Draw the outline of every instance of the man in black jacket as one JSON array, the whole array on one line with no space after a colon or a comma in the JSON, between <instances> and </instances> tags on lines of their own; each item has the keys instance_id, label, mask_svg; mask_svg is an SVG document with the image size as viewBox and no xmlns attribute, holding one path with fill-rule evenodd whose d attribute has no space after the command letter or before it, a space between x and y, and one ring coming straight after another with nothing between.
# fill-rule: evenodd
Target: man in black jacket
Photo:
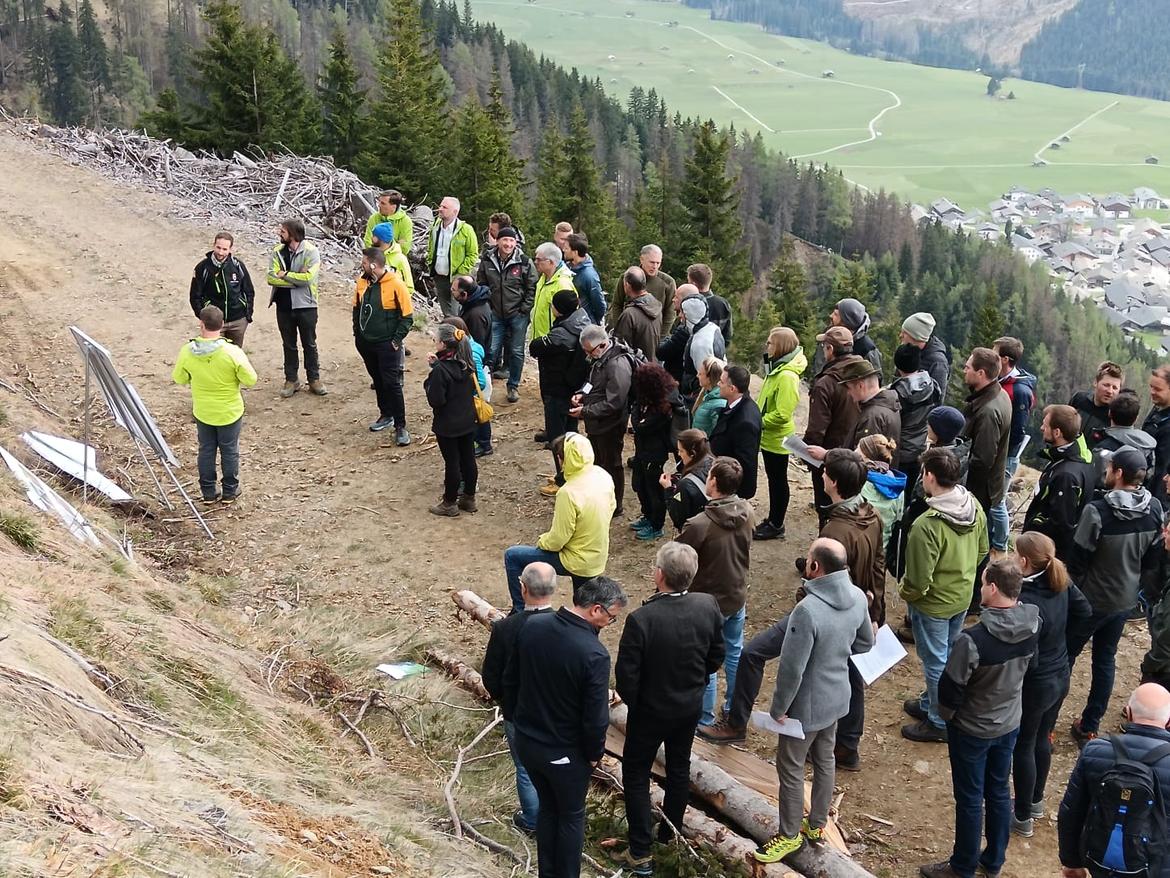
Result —
<instances>
[{"instance_id":1,"label":"man in black jacket","mask_svg":"<svg viewBox=\"0 0 1170 878\"><path fill-rule=\"evenodd\" d=\"M1096 482L1096 473L1091 454L1081 431L1081 418L1075 407L1064 405L1050 405L1045 408L1041 428L1045 444L1039 455L1048 461L1040 477L1036 492L1026 514L1023 530L1043 533L1053 540L1058 558L1068 563L1073 550L1073 537L1085 504L1092 499Z\"/></svg>"},{"instance_id":2,"label":"man in black jacket","mask_svg":"<svg viewBox=\"0 0 1170 878\"><path fill-rule=\"evenodd\" d=\"M623 756L624 791L629 832L629 848L617 859L636 875L652 875L651 840L650 772L660 745L665 747L666 778L663 812L669 824L680 828L688 800L690 754L708 677L721 666L724 654L722 613L714 596L687 591L698 569L698 554L692 546L670 541L657 551L654 573L656 593L628 617L621 639L615 667L616 690L629 709ZM659 841L668 841L671 829L665 823L659 831Z\"/></svg>"},{"instance_id":3,"label":"man in black jacket","mask_svg":"<svg viewBox=\"0 0 1170 878\"><path fill-rule=\"evenodd\" d=\"M570 416L584 421L587 434L594 451L595 464L609 473L614 482L616 504L615 516L623 514L625 476L622 458L623 445L629 418L629 398L635 360L633 352L619 340L611 338L604 328L594 324L581 331L580 345L591 366L588 381L588 391L575 393L570 400Z\"/></svg>"},{"instance_id":4,"label":"man in black jacket","mask_svg":"<svg viewBox=\"0 0 1170 878\"><path fill-rule=\"evenodd\" d=\"M1059 852L1063 878L1099 878L1124 872L1113 872L1090 863L1085 844L1091 841L1086 832L1091 807L1104 775L1115 765L1119 756L1114 742L1119 741L1130 759L1149 759L1163 802L1170 800L1170 742L1167 726L1170 721L1170 693L1159 684L1145 683L1135 690L1125 710L1126 721L1119 736L1089 742L1084 748L1072 773L1059 811L1057 821ZM1166 839L1149 839L1155 856L1148 872L1149 878L1164 878L1170 871ZM1159 750L1164 757L1154 760L1158 755Z\"/></svg>"},{"instance_id":5,"label":"man in black jacket","mask_svg":"<svg viewBox=\"0 0 1170 878\"><path fill-rule=\"evenodd\" d=\"M515 742L515 728L511 720L514 705L505 700L503 682L504 672L515 651L517 638L523 626L538 614L553 612L552 600L556 585L557 574L552 566L543 562L533 562L525 567L519 578L524 606L524 612L514 613L493 623L482 665L482 680L487 691L499 705L504 719L505 736L516 770L516 785L520 808L512 815L512 822L520 830L530 835L535 833L539 810L539 803L536 790L517 753Z\"/></svg>"},{"instance_id":6,"label":"man in black jacket","mask_svg":"<svg viewBox=\"0 0 1170 878\"><path fill-rule=\"evenodd\" d=\"M543 614L523 625L503 677L504 701L512 705L517 751L536 788L540 804L537 828L538 878L579 878L585 829L585 802L590 776L603 755L609 719L610 657L597 634L614 621L628 601L619 583L601 575L583 583L575 590L572 607L563 607L552 614Z\"/></svg>"},{"instance_id":7,"label":"man in black jacket","mask_svg":"<svg viewBox=\"0 0 1170 878\"><path fill-rule=\"evenodd\" d=\"M1170 471L1170 365L1160 365L1153 370L1148 381L1148 387L1152 406L1142 425L1142 429L1156 440L1156 466L1153 472L1148 473L1147 486L1156 499L1164 503L1168 497L1168 493L1164 478Z\"/></svg>"},{"instance_id":8,"label":"man in black jacket","mask_svg":"<svg viewBox=\"0 0 1170 878\"><path fill-rule=\"evenodd\" d=\"M578 422L569 416L570 399L585 383L589 369L580 341L581 332L592 323L588 313L580 307L577 294L572 291L562 290L553 295L552 302L554 318L550 332L546 335L532 340L528 351L539 363L539 384L544 412L544 430L548 444L567 432L576 432ZM557 472L555 484L541 489L547 496L555 495L558 486L564 482L555 453L554 456Z\"/></svg>"},{"instance_id":9,"label":"man in black jacket","mask_svg":"<svg viewBox=\"0 0 1170 878\"><path fill-rule=\"evenodd\" d=\"M490 350L492 321L491 298L490 288L479 284L469 275L458 276L453 286L452 294L460 306L459 316L464 322L470 335L484 349L485 357Z\"/></svg>"},{"instance_id":10,"label":"man in black jacket","mask_svg":"<svg viewBox=\"0 0 1170 878\"><path fill-rule=\"evenodd\" d=\"M936 321L930 312L917 312L904 319L899 338L900 344L912 345L920 350L920 358L921 368L928 372L938 385L942 394L941 405L946 399L951 366L951 356L948 347L935 333Z\"/></svg>"},{"instance_id":11,"label":"man in black jacket","mask_svg":"<svg viewBox=\"0 0 1170 878\"><path fill-rule=\"evenodd\" d=\"M204 307L215 304L224 314L223 336L242 349L247 325L253 320L254 288L246 266L232 254L234 239L230 233L222 230L215 235L212 249L195 268L189 290L189 301L197 318Z\"/></svg>"},{"instance_id":12,"label":"man in black jacket","mask_svg":"<svg viewBox=\"0 0 1170 878\"><path fill-rule=\"evenodd\" d=\"M711 289L713 273L709 265L698 263L687 267L687 278L689 283L694 285L702 297L706 300L708 307L708 319L717 325L721 333L725 345L730 345L732 340L733 320L730 304L725 298L714 293Z\"/></svg>"},{"instance_id":13,"label":"man in black jacket","mask_svg":"<svg viewBox=\"0 0 1170 878\"><path fill-rule=\"evenodd\" d=\"M748 395L750 375L743 366L731 365L724 369L719 385L722 398L728 400L728 405L721 410L709 438L712 455L734 457L741 465L743 472L738 494L742 499L751 499L756 494L761 430L761 415L757 404Z\"/></svg>"},{"instance_id":14,"label":"man in black jacket","mask_svg":"<svg viewBox=\"0 0 1170 878\"><path fill-rule=\"evenodd\" d=\"M1069 405L1076 409L1081 417L1083 434L1090 450L1094 450L1110 425L1109 409L1110 405L1120 392L1125 378L1122 367L1115 363L1106 360L1098 366L1094 385L1091 391L1079 391L1070 398Z\"/></svg>"},{"instance_id":15,"label":"man in black jacket","mask_svg":"<svg viewBox=\"0 0 1170 878\"><path fill-rule=\"evenodd\" d=\"M506 377L508 388L517 388L521 380L524 362L524 342L534 301L538 274L534 263L523 251L518 242L518 233L513 227L501 228L495 246L487 248L481 256L476 275L476 283L489 287L492 313L492 331L488 360L495 377ZM509 344L505 352L505 337ZM507 374L498 374L506 368Z\"/></svg>"}]
</instances>

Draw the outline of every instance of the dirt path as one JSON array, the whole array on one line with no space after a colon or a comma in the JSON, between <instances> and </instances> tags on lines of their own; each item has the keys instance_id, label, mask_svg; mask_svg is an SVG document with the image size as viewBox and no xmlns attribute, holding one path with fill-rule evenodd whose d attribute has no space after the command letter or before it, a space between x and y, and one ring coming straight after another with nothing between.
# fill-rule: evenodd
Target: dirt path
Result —
<instances>
[{"instance_id":1,"label":"dirt path","mask_svg":"<svg viewBox=\"0 0 1170 878\"><path fill-rule=\"evenodd\" d=\"M293 599L317 611L392 616L417 626L423 636L477 660L485 639L479 627L454 624L447 590L469 586L500 605L507 603L500 558L507 545L531 541L545 528L552 504L535 493L552 464L530 439L540 416L534 376L526 377L519 405L498 405L497 453L482 464L479 515L439 520L425 512L439 492L441 461L434 445L424 442L430 418L421 395L426 339L412 335L407 386L408 421L417 443L403 451L365 428L377 412L350 335L348 267L324 266L319 346L329 397L280 400L280 345L273 312L259 308L246 345L261 381L246 397L248 411L242 444L244 501L237 507L210 513L221 542L192 544L210 549L204 567L241 578L248 593ZM208 246L213 229L184 220L181 207L161 196L133 193L0 131L0 375L32 380L45 402L73 421L61 428L80 434L81 367L66 327L75 322L112 350L117 365L137 387L184 464L183 477L194 482L194 440L187 392L169 380L176 352L196 328L185 298L191 268ZM909 744L898 737L901 701L921 685L914 658L876 685L869 702L864 772L840 775L843 821L860 859L880 875L914 876L918 862L941 859L949 847L953 815L945 748ZM797 579L791 562L813 536L809 489L796 486L787 541L755 545L748 633L758 630L790 608ZM625 526L615 525L610 571L638 601L650 593L651 548L636 543ZM1013 840L1004 874L1010 878L1056 875L1054 828L1045 820L1030 843ZM1119 691L1132 685L1145 634L1129 631L1119 674ZM243 239L236 250L257 276L263 274L269 244ZM1076 751L1060 731L1053 788L1061 790ZM99 424L98 441L127 451L123 435ZM1068 703L1078 707L1087 687L1079 675ZM754 734L750 745L767 755L770 742ZM617 631L604 638L616 650ZM863 815L892 822L892 829Z\"/></svg>"}]
</instances>

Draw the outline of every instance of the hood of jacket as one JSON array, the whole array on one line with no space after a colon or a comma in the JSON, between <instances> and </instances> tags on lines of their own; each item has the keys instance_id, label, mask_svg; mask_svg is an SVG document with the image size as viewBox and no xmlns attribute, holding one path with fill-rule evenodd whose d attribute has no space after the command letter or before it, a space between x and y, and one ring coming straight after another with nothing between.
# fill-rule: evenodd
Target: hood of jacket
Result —
<instances>
[{"instance_id":1,"label":"hood of jacket","mask_svg":"<svg viewBox=\"0 0 1170 878\"><path fill-rule=\"evenodd\" d=\"M728 530L734 530L740 527L751 518L753 511L749 502L735 495L712 500L706 506L704 511L714 524Z\"/></svg>"},{"instance_id":2,"label":"hood of jacket","mask_svg":"<svg viewBox=\"0 0 1170 878\"><path fill-rule=\"evenodd\" d=\"M1143 517L1148 512L1153 496L1144 486L1134 490L1118 489L1107 492L1103 498L1117 519L1133 519Z\"/></svg>"},{"instance_id":3,"label":"hood of jacket","mask_svg":"<svg viewBox=\"0 0 1170 878\"><path fill-rule=\"evenodd\" d=\"M627 307L636 307L642 310L647 316L651 320L657 321L661 319L662 311L662 306L653 296L648 293L643 294L632 300L627 303Z\"/></svg>"},{"instance_id":4,"label":"hood of jacket","mask_svg":"<svg viewBox=\"0 0 1170 878\"><path fill-rule=\"evenodd\" d=\"M981 614L981 621L991 635L1002 642L1009 643L1019 643L1026 640L1039 630L1039 608L1032 604L1018 603L1010 608L984 607Z\"/></svg>"},{"instance_id":5,"label":"hood of jacket","mask_svg":"<svg viewBox=\"0 0 1170 878\"><path fill-rule=\"evenodd\" d=\"M906 475L896 470L890 470L870 469L867 474L867 481L874 485L880 494L889 499L895 499L905 491L907 480Z\"/></svg>"},{"instance_id":6,"label":"hood of jacket","mask_svg":"<svg viewBox=\"0 0 1170 878\"><path fill-rule=\"evenodd\" d=\"M827 507L827 519L835 519L846 523L860 531L866 530L873 522L879 520L877 512L865 499L863 495L859 494L854 497L845 499L837 503L831 504Z\"/></svg>"},{"instance_id":7,"label":"hood of jacket","mask_svg":"<svg viewBox=\"0 0 1170 878\"><path fill-rule=\"evenodd\" d=\"M785 371L794 373L798 376L804 372L808 365L808 361L801 346L797 346L792 352L777 360L769 361L768 375L775 375Z\"/></svg>"},{"instance_id":8,"label":"hood of jacket","mask_svg":"<svg viewBox=\"0 0 1170 878\"><path fill-rule=\"evenodd\" d=\"M1087 445L1085 438L1081 433L1073 442L1061 447L1046 445L1039 451L1039 456L1054 463L1064 460L1074 461L1084 463L1092 463L1092 455Z\"/></svg>"},{"instance_id":9,"label":"hood of jacket","mask_svg":"<svg viewBox=\"0 0 1170 878\"><path fill-rule=\"evenodd\" d=\"M855 585L850 578L848 569L834 572L818 578L802 580L806 595L817 598L837 610L843 610L853 605L857 600L857 593Z\"/></svg>"},{"instance_id":10,"label":"hood of jacket","mask_svg":"<svg viewBox=\"0 0 1170 878\"><path fill-rule=\"evenodd\" d=\"M901 409L901 405L897 393L889 388L882 388L875 395L865 402L860 403L859 408L863 411L869 408L884 408L896 413L900 413ZM890 437L896 440L898 437Z\"/></svg>"},{"instance_id":11,"label":"hood of jacket","mask_svg":"<svg viewBox=\"0 0 1170 878\"><path fill-rule=\"evenodd\" d=\"M1145 431L1134 426L1126 427L1113 426L1106 429L1105 434L1123 444L1144 452L1156 449L1156 440Z\"/></svg>"},{"instance_id":12,"label":"hood of jacket","mask_svg":"<svg viewBox=\"0 0 1170 878\"><path fill-rule=\"evenodd\" d=\"M963 485L956 485L953 489L942 494L926 498L926 502L929 508L937 513L953 528L962 533L970 532L975 525L977 504L973 496Z\"/></svg>"},{"instance_id":13,"label":"hood of jacket","mask_svg":"<svg viewBox=\"0 0 1170 878\"><path fill-rule=\"evenodd\" d=\"M935 382L927 371L919 371L899 377L892 384L890 389L894 391L898 397L908 405L914 405L924 403L934 395Z\"/></svg>"},{"instance_id":14,"label":"hood of jacket","mask_svg":"<svg viewBox=\"0 0 1170 878\"><path fill-rule=\"evenodd\" d=\"M191 340L189 346L192 354L198 357L207 357L212 355L218 350L229 343L225 338L221 337L210 339L200 337Z\"/></svg>"},{"instance_id":15,"label":"hood of jacket","mask_svg":"<svg viewBox=\"0 0 1170 878\"><path fill-rule=\"evenodd\" d=\"M473 307L482 303L490 303L491 291L489 287L485 285L478 285L469 295L462 307L465 308Z\"/></svg>"},{"instance_id":16,"label":"hood of jacket","mask_svg":"<svg viewBox=\"0 0 1170 878\"><path fill-rule=\"evenodd\" d=\"M1036 376L1029 374L1016 366L1014 375L1010 375L999 378L999 383L1002 385L1009 382L1019 385L1028 387L1034 397L1037 381Z\"/></svg>"},{"instance_id":17,"label":"hood of jacket","mask_svg":"<svg viewBox=\"0 0 1170 878\"><path fill-rule=\"evenodd\" d=\"M564 446L564 455L563 469L566 480L579 474L594 463L594 452L591 444L586 437L574 432L566 435Z\"/></svg>"},{"instance_id":18,"label":"hood of jacket","mask_svg":"<svg viewBox=\"0 0 1170 878\"><path fill-rule=\"evenodd\" d=\"M575 337L579 338L580 334L586 327L592 323L587 311L583 307L579 307L567 316L559 317L553 322L553 326L559 326L563 327Z\"/></svg>"},{"instance_id":19,"label":"hood of jacket","mask_svg":"<svg viewBox=\"0 0 1170 878\"><path fill-rule=\"evenodd\" d=\"M570 270L574 276L588 269L594 270L594 263L592 258L590 255L586 255L580 262L575 265L569 265Z\"/></svg>"}]
</instances>

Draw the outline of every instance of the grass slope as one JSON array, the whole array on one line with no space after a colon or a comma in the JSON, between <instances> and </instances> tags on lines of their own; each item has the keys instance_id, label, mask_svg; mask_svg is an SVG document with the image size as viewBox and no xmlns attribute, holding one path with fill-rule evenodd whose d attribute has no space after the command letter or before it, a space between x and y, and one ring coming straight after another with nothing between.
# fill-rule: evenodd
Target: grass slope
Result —
<instances>
[{"instance_id":1,"label":"grass slope","mask_svg":"<svg viewBox=\"0 0 1170 878\"><path fill-rule=\"evenodd\" d=\"M966 208L983 207L1013 184L1060 191L1127 192L1140 185L1170 190L1168 167L1144 165L1145 156L1156 154L1170 164L1170 103L1071 90L1016 80L1005 81L1002 95L1014 90L1017 101L995 100L985 97L986 78L978 74L857 57L819 43L770 35L751 25L709 20L705 12L658 0L472 0L475 17L496 22L511 36L587 75L600 77L610 93L624 101L632 87L656 88L671 109L763 133L770 144L794 156L803 156L842 167L850 179L870 188L884 187L919 203L946 195ZM1070 144L1042 153L1049 166L1032 167L1036 152L1072 129ZM874 125L879 136L871 136L870 121L887 109ZM834 70L834 79L821 78L825 70Z\"/></svg>"}]
</instances>

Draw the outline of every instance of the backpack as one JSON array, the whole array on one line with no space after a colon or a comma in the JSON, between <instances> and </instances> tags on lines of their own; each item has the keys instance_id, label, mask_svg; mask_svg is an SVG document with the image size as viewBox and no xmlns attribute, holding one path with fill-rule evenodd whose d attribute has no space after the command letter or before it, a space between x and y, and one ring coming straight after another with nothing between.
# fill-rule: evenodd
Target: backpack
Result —
<instances>
[{"instance_id":1,"label":"backpack","mask_svg":"<svg viewBox=\"0 0 1170 878\"><path fill-rule=\"evenodd\" d=\"M1130 757L1119 735L1108 739L1114 750L1114 763L1102 776L1093 795L1082 835L1082 853L1092 873L1114 876L1161 876L1167 828L1165 804L1153 766L1170 755L1170 743L1160 745L1138 758Z\"/></svg>"}]
</instances>

